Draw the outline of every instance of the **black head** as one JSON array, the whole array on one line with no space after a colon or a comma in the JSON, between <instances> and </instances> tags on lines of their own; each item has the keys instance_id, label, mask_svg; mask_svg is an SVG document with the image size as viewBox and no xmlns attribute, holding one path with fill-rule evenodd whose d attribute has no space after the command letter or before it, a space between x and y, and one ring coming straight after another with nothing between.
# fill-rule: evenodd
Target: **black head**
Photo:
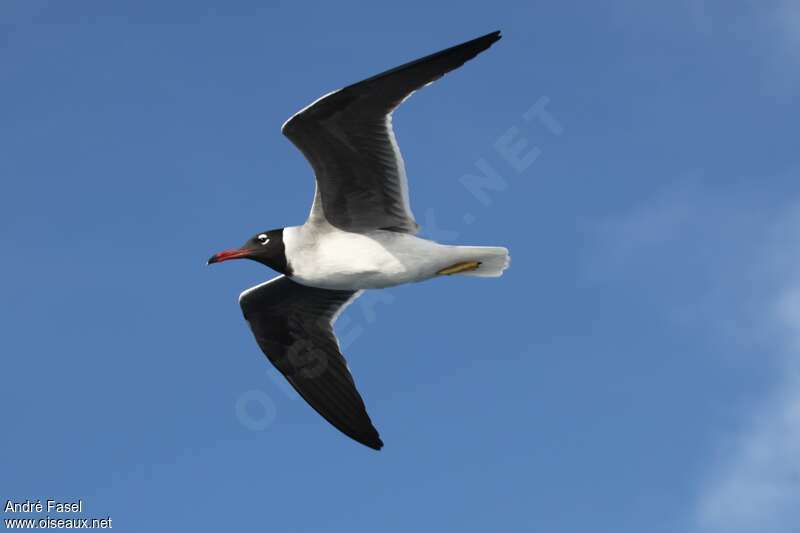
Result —
<instances>
[{"instance_id":1,"label":"black head","mask_svg":"<svg viewBox=\"0 0 800 533\"><path fill-rule=\"evenodd\" d=\"M283 237L283 228L260 233L252 237L241 248L228 250L215 254L208 261L208 265L232 259L246 258L257 261L283 274L292 275L286 258Z\"/></svg>"}]
</instances>

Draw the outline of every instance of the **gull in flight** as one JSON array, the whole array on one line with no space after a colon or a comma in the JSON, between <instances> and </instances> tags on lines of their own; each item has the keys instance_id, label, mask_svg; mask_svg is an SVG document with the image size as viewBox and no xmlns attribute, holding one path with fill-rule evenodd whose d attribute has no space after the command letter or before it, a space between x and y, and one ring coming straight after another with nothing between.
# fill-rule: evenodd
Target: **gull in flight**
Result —
<instances>
[{"instance_id":1,"label":"gull in flight","mask_svg":"<svg viewBox=\"0 0 800 533\"><path fill-rule=\"evenodd\" d=\"M217 253L208 260L209 264L240 258L255 260L278 272L280 276L244 291L239 298L239 304L261 350L310 406L345 435L377 451L384 445L367 413L333 331L333 324L343 309L366 289L378 289L450 275L499 277L510 262L506 247L451 246L416 237L418 227L410 207L405 166L392 129L392 111L413 93L472 59L501 38L500 32L494 32L400 66L325 95L292 116L282 127L282 133L303 153L315 173L316 189L310 213L304 225L259 232L238 248Z\"/></svg>"}]
</instances>

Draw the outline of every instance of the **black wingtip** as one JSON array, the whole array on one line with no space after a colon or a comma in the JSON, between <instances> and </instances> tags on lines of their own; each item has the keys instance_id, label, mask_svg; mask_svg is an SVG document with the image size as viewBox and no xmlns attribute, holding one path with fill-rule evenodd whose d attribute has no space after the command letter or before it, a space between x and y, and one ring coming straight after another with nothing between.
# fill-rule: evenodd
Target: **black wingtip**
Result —
<instances>
[{"instance_id":1,"label":"black wingtip","mask_svg":"<svg viewBox=\"0 0 800 533\"><path fill-rule=\"evenodd\" d=\"M363 445L376 451L380 451L383 447L385 445L375 430L373 434L362 435L356 435L347 433L343 431L349 437ZM374 426L372 429L374 430Z\"/></svg>"},{"instance_id":2,"label":"black wingtip","mask_svg":"<svg viewBox=\"0 0 800 533\"><path fill-rule=\"evenodd\" d=\"M491 46L502 38L501 30L497 30L472 39L452 47L445 51L450 51L463 48L475 50L475 55L490 48Z\"/></svg>"},{"instance_id":3,"label":"black wingtip","mask_svg":"<svg viewBox=\"0 0 800 533\"><path fill-rule=\"evenodd\" d=\"M472 52L466 60L468 60L472 58L491 47L491 46L502 38L501 30L494 31L452 47L441 52L444 54L460 49L465 50L471 50Z\"/></svg>"},{"instance_id":4,"label":"black wingtip","mask_svg":"<svg viewBox=\"0 0 800 533\"><path fill-rule=\"evenodd\" d=\"M496 42L502 38L501 30L496 30L480 37L474 39L475 42L484 40L489 42L488 44L490 45Z\"/></svg>"}]
</instances>

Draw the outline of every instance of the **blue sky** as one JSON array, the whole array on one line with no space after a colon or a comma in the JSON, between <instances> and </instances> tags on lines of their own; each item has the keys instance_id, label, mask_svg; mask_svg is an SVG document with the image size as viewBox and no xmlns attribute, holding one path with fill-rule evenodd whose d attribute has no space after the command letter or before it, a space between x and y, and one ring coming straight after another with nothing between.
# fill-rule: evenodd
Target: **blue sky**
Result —
<instances>
[{"instance_id":1,"label":"blue sky","mask_svg":"<svg viewBox=\"0 0 800 533\"><path fill-rule=\"evenodd\" d=\"M454 531L784 533L800 521L800 192L795 95L800 87L800 5L796 2L484 2L479 5L251 2L47 2L30 0L0 6L0 177L0 236L5 254L0 281L3 429L0 459L0 499L83 498L86 517L110 515L120 531ZM387 447L378 454L342 437L291 392L257 349L235 301L240 291L273 275L255 262L205 268L205 258L263 229L302 223L314 192L310 168L278 130L284 119L322 94L411 59L496 29L505 36L492 50L406 101L393 120L410 176L412 206L428 237L461 244L506 245L513 265L501 279L450 278L368 294L348 310L337 327L356 380ZM476 192L463 183L488 166L494 185ZM502 153L508 143L525 143L522 162Z\"/></svg>"}]
</instances>

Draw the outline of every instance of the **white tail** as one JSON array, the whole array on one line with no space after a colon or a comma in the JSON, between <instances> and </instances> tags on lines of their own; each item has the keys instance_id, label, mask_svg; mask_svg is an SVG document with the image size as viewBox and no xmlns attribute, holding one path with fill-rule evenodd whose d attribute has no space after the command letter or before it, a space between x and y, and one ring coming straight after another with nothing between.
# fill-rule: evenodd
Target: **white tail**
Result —
<instances>
[{"instance_id":1,"label":"white tail","mask_svg":"<svg viewBox=\"0 0 800 533\"><path fill-rule=\"evenodd\" d=\"M480 266L475 270L460 273L468 276L489 277L499 277L510 264L510 257L506 248L502 247L459 246L455 246L462 261L476 261L480 262Z\"/></svg>"}]
</instances>

